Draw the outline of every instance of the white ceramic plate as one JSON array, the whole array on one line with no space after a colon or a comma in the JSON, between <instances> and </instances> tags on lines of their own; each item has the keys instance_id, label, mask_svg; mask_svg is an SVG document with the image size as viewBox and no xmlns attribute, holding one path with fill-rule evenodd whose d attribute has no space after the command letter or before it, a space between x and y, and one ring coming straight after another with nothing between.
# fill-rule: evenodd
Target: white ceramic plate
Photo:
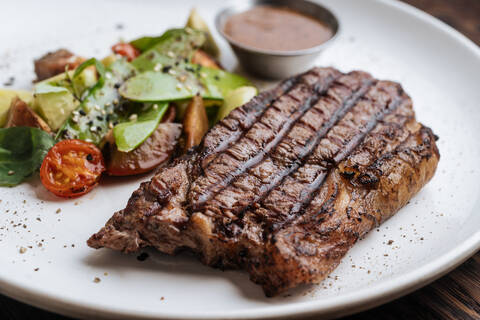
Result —
<instances>
[{"instance_id":1,"label":"white ceramic plate","mask_svg":"<svg viewBox=\"0 0 480 320\"><path fill-rule=\"evenodd\" d=\"M479 160L480 86L480 49L452 29L422 12L400 3L375 0L364 1L324 0L325 4L336 12L342 24L342 33L337 42L320 57L318 65L332 65L343 70L360 69L372 72L376 77L400 81L413 98L418 117L438 134L441 160L435 177L405 208L353 248L333 274L320 285L297 290L289 295L267 299L260 288L249 281L246 273L234 271L223 272L205 267L190 256L168 257L151 251L149 260L138 262L135 255L124 255L106 250L95 251L86 246L85 240L100 228L113 212L123 207L131 193L145 177L126 179L108 179L96 190L78 200L60 200L47 193L37 179L12 189L0 189L0 291L19 300L60 313L81 317L110 318L226 319L241 318L276 318L304 315L338 316L368 308L398 297L424 285L455 267L476 251L480 245ZM120 37L127 39L146 34L159 34L168 27L183 25L193 1L63 1L31 1L3 1L0 38L0 85L13 75L16 79L14 87L29 87L33 77L32 60L49 50L64 47L84 56L103 56ZM210 23L223 1L197 1L197 6ZM223 51L222 63L231 69L235 66L235 60L224 42L220 41ZM18 253L21 246L29 248L25 254ZM96 276L102 281L93 283Z\"/></svg>"}]
</instances>

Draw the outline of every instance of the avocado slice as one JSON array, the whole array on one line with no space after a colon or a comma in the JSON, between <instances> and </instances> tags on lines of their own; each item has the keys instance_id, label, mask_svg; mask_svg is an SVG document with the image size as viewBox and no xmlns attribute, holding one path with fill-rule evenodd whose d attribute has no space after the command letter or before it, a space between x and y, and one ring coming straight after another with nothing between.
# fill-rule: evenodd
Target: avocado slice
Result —
<instances>
[{"instance_id":1,"label":"avocado slice","mask_svg":"<svg viewBox=\"0 0 480 320\"><path fill-rule=\"evenodd\" d=\"M47 123L52 129L54 131L58 130L68 117L73 110L79 105L79 102L70 91L62 91L60 92L55 92L35 94L34 103L34 108L38 113Z\"/></svg>"},{"instance_id":2,"label":"avocado slice","mask_svg":"<svg viewBox=\"0 0 480 320\"><path fill-rule=\"evenodd\" d=\"M40 82L35 85L35 90L33 106L34 110L44 119L53 131L57 131L68 118L71 112L77 108L80 103L75 94L80 94L86 89L95 84L97 80L96 71L92 68L86 68L74 81L74 85L77 92L75 93L70 80L72 78L74 71L68 71L68 77L66 72Z\"/></svg>"}]
</instances>

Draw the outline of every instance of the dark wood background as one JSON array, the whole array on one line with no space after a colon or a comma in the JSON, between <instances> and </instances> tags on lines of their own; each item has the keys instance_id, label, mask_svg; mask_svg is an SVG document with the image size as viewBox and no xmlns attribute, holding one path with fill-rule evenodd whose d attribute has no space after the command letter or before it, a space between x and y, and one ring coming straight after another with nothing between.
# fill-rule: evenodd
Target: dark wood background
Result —
<instances>
[{"instance_id":1,"label":"dark wood background","mask_svg":"<svg viewBox=\"0 0 480 320\"><path fill-rule=\"evenodd\" d=\"M382 306L344 319L346 320L407 319L480 319L480 253L478 253L460 267L434 283L407 296ZM480 0L403 0L406 2L430 13L455 28L480 45ZM35 319L40 320L68 320L70 319L32 307L0 295L0 319L9 320Z\"/></svg>"}]
</instances>

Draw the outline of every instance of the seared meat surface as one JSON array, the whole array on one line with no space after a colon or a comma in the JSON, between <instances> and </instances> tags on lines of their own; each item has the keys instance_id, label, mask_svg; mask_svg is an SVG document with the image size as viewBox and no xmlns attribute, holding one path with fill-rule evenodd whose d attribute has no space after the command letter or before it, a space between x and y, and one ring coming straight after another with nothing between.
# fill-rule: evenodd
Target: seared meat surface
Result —
<instances>
[{"instance_id":1,"label":"seared meat surface","mask_svg":"<svg viewBox=\"0 0 480 320\"><path fill-rule=\"evenodd\" d=\"M125 209L115 213L102 229L87 241L92 248L105 247L125 252L133 252L142 247L152 246L167 254L174 254L184 249L194 251L206 265L222 268L241 268L248 271L252 280L262 286L269 297L301 284L318 283L332 271L355 242L395 213L432 178L440 157L432 131L416 121L410 98L398 83L377 80L365 72L356 71L344 74L332 68L315 68L296 77L288 79L275 88L260 94L249 102L233 111L206 134L200 146L161 169L149 182L145 182L134 192Z\"/></svg>"},{"instance_id":2,"label":"seared meat surface","mask_svg":"<svg viewBox=\"0 0 480 320\"><path fill-rule=\"evenodd\" d=\"M38 128L48 133L51 133L51 129L45 121L29 107L27 103L26 103L18 97L15 97L11 103L7 121L5 128L14 127L18 127L22 126Z\"/></svg>"},{"instance_id":3,"label":"seared meat surface","mask_svg":"<svg viewBox=\"0 0 480 320\"><path fill-rule=\"evenodd\" d=\"M64 49L60 49L46 54L40 58L34 61L34 66L35 72L37 76L37 82L54 76L61 73L65 72L66 66L70 70L74 69L80 65L85 59L81 57L76 56L68 50Z\"/></svg>"}]
</instances>

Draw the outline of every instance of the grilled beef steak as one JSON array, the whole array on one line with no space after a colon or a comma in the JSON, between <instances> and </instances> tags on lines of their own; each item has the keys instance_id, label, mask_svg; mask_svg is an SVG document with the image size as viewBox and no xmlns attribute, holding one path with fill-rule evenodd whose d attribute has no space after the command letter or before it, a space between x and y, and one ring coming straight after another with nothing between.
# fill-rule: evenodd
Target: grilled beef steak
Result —
<instances>
[{"instance_id":1,"label":"grilled beef steak","mask_svg":"<svg viewBox=\"0 0 480 320\"><path fill-rule=\"evenodd\" d=\"M34 66L35 72L37 76L37 82L54 76L64 72L68 65L68 70L72 70L79 66L85 59L81 57L75 55L69 51L65 49L60 49L54 52L50 52L38 59L34 61Z\"/></svg>"},{"instance_id":2,"label":"grilled beef steak","mask_svg":"<svg viewBox=\"0 0 480 320\"><path fill-rule=\"evenodd\" d=\"M356 71L344 74L332 68L316 68L285 81L275 88L260 94L249 102L233 111L206 134L200 146L161 169L149 182L145 182L134 192L125 209L115 213L102 229L88 240L89 247L98 248L105 247L125 252L133 252L142 247L152 246L167 254L174 254L184 249L195 251L206 265L222 268L241 268L247 270L254 282L262 285L267 295L273 296L300 284L320 282L332 271L355 242L398 211L434 174L439 158L434 135L431 130L416 121L410 98L398 83L376 80L364 72Z\"/></svg>"}]
</instances>

